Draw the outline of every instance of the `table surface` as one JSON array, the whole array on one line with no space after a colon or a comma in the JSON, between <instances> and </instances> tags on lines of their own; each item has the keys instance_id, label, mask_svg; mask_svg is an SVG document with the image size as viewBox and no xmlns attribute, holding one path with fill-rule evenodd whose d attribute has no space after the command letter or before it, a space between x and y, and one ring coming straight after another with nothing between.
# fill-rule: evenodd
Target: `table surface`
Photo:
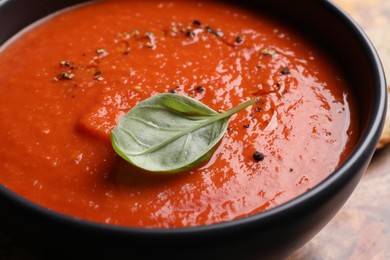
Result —
<instances>
[{"instance_id":1,"label":"table surface","mask_svg":"<svg viewBox=\"0 0 390 260\"><path fill-rule=\"evenodd\" d=\"M336 260L340 259L347 260L357 260L361 259L380 260L390 259L390 145L377 151L361 181L348 201L335 217L320 233L304 246L287 258L287 260ZM390 0L334 0L334 2L344 9L366 32L376 46L384 44L385 38L390 41ZM30 254L16 245L0 231L0 258L5 260L36 259ZM390 51L379 55L390 55Z\"/></svg>"}]
</instances>

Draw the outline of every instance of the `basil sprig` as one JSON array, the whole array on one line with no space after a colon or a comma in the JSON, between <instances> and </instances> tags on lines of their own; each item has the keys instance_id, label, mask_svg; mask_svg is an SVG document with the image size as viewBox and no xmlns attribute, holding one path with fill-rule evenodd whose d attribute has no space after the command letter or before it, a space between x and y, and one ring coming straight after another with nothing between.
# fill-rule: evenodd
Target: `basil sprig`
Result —
<instances>
[{"instance_id":1,"label":"basil sprig","mask_svg":"<svg viewBox=\"0 0 390 260\"><path fill-rule=\"evenodd\" d=\"M199 101L183 95L168 93L156 95L142 101L136 105L123 117L119 120L118 124L113 130L111 134L112 145L117 154L132 164L147 171L166 173L173 173L187 170L200 163L210 158L215 149L217 143L221 140L227 129L229 118L236 113L255 103L255 99L250 100L232 109L222 113L219 113L208 107Z\"/></svg>"}]
</instances>

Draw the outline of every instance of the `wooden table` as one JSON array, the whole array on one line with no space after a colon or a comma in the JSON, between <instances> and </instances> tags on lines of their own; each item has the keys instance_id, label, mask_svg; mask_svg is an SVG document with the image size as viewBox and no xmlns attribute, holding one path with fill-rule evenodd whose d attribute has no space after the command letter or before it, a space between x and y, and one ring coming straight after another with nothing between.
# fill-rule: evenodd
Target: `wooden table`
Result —
<instances>
[{"instance_id":1,"label":"wooden table","mask_svg":"<svg viewBox=\"0 0 390 260\"><path fill-rule=\"evenodd\" d=\"M365 175L352 195L345 205L332 221L312 240L287 259L291 260L385 260L390 259L390 145L376 152L376 153ZM371 38L375 45L390 44L390 0L333 0L345 10L358 22ZM31 254L21 249L8 238L0 232L0 260L20 260L25 259L36 260ZM379 55L390 55L390 51ZM386 66L387 74L390 69Z\"/></svg>"}]
</instances>

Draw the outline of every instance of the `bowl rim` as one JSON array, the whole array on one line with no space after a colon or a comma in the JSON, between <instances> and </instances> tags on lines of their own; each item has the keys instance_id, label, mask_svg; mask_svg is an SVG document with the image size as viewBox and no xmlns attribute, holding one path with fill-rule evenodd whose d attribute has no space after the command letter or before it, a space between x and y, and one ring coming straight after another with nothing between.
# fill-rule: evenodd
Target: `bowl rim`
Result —
<instances>
[{"instance_id":1,"label":"bowl rim","mask_svg":"<svg viewBox=\"0 0 390 260\"><path fill-rule=\"evenodd\" d=\"M321 182L308 191L280 205L260 213L229 221L207 225L190 227L168 228L130 227L110 224L99 223L70 216L51 210L28 200L9 189L0 183L0 196L6 196L9 200L23 208L47 220L54 221L68 225L73 225L79 228L84 229L99 230L106 233L122 235L133 234L138 234L148 236L175 236L183 234L187 235L192 234L203 234L207 235L219 231L227 232L247 228L258 222L268 222L277 216L291 213L292 209L304 205L327 192L341 179L347 179L351 178L348 173L350 169L354 169L361 158L369 157L371 159L372 156L384 125L387 105L387 89L385 76L382 64L378 54L375 48L366 34L360 26L352 19L350 15L330 0L326 0L320 3L325 8L327 8L344 25L348 26L354 37L358 39L360 44L363 48L369 60L374 73L373 77L375 85L372 116L369 121L366 129L358 143L345 161L337 169Z\"/></svg>"}]
</instances>

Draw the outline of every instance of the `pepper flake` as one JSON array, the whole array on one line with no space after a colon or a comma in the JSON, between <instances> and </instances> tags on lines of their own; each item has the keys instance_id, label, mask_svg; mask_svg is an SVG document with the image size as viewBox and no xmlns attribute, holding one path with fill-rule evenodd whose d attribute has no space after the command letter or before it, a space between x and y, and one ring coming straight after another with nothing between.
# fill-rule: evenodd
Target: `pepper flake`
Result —
<instances>
[{"instance_id":1,"label":"pepper flake","mask_svg":"<svg viewBox=\"0 0 390 260\"><path fill-rule=\"evenodd\" d=\"M261 161L264 160L265 156L264 154L257 151L253 154L253 158L257 161Z\"/></svg>"}]
</instances>

